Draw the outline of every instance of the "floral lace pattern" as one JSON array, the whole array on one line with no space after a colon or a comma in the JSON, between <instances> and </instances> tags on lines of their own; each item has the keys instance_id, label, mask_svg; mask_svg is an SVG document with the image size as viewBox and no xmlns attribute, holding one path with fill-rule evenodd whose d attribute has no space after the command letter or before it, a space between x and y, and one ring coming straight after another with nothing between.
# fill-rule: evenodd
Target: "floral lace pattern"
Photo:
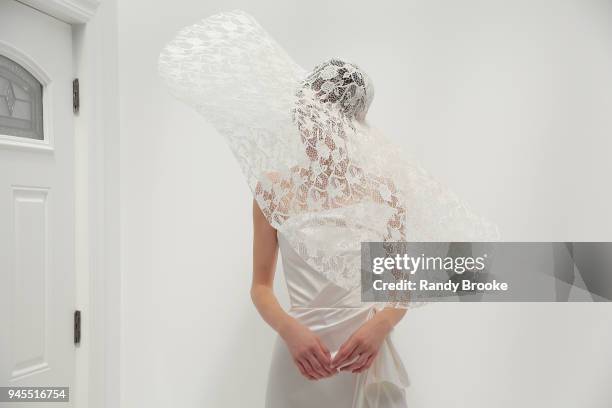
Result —
<instances>
[{"instance_id":1,"label":"floral lace pattern","mask_svg":"<svg viewBox=\"0 0 612 408\"><path fill-rule=\"evenodd\" d=\"M285 236L291 245L304 260L331 281L349 290L360 285L360 261L361 241L469 241L498 239L496 227L472 213L457 197L433 179L417 164L406 159L401 149L365 121L374 93L371 80L358 66L338 58L329 59L308 72L299 67L260 25L243 11L221 13L184 28L165 47L159 57L159 72L174 95L196 109L226 138L245 175L260 208L272 226Z\"/></svg>"}]
</instances>

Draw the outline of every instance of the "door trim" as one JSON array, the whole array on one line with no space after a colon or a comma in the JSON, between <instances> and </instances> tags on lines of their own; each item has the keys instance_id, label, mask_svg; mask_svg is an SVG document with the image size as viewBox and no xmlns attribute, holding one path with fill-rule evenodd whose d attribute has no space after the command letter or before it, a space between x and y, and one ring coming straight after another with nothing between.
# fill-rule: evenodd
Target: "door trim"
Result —
<instances>
[{"instance_id":1,"label":"door trim","mask_svg":"<svg viewBox=\"0 0 612 408\"><path fill-rule=\"evenodd\" d=\"M120 237L119 108L117 0L104 0L97 9L94 16L85 24L73 24L73 48L75 63L75 74L80 84L80 111L75 117L76 208L77 276L77 304L75 308L82 311L82 343L77 347L75 408L120 408L121 404L121 302Z\"/></svg>"},{"instance_id":2,"label":"door trim","mask_svg":"<svg viewBox=\"0 0 612 408\"><path fill-rule=\"evenodd\" d=\"M88 22L94 15L100 3L99 0L17 0L23 3L57 18L70 24L83 24Z\"/></svg>"}]
</instances>

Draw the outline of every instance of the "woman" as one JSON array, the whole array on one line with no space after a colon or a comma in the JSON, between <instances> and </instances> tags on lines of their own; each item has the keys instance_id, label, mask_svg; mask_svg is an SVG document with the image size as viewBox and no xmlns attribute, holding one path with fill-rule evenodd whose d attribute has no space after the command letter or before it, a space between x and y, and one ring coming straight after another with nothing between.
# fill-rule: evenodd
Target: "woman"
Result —
<instances>
[{"instance_id":1,"label":"woman","mask_svg":"<svg viewBox=\"0 0 612 408\"><path fill-rule=\"evenodd\" d=\"M386 241L396 233L404 238L404 211L392 180L367 172L351 155L356 145L352 138L366 136L357 132L357 126L365 126L365 117L373 95L373 89L367 75L355 65L335 58L317 66L297 87L292 116L307 158L302 164L291 167L287 175L267 174L270 182L267 188L258 183L253 204L253 283L251 293L253 301L262 316L283 340L277 342L270 370L267 397L267 407L367 407L405 407L404 388L407 384L407 377L401 361L388 337L391 330L405 314L406 309L391 307L381 309L361 302L359 281L345 288L333 281L333 275L321 273L321 261L309 266L310 257L298 254L294 248L303 248L315 239L314 234L325 237L326 247L350 237L349 247L361 242L353 236L357 233L372 233L374 224L351 229L346 223L352 218L346 211L357 211L362 204L374 204L377 212L385 213L386 228L371 237ZM288 314L281 308L272 290L277 253L280 246L291 305ZM287 221L289 213L297 226L287 233L286 222L282 231L277 231L268 220ZM300 237L294 245L296 228L303 235L307 229L313 229L309 236ZM354 249L350 254L355 259L359 259L359 252ZM317 226L312 226L313 213L317 215ZM337 252L326 257L342 257ZM388 194L381 194L383 186ZM262 211L257 200L264 206Z\"/></svg>"},{"instance_id":2,"label":"woman","mask_svg":"<svg viewBox=\"0 0 612 408\"><path fill-rule=\"evenodd\" d=\"M494 228L471 214L454 195L446 191L365 120L374 92L370 79L357 65L333 57L308 72L297 65L252 17L241 11L216 14L181 30L161 51L158 70L173 94L207 118L226 139L240 165L254 196L253 211L254 229L252 299L263 318L279 335L270 369L266 403L268 408L335 407L389 408L405 407L406 372L388 334L403 316L411 300L390 295L384 303L361 302L361 242L480 240L494 236ZM280 249L291 305L287 313L281 308L272 290L277 253ZM400 281L406 277L398 274L393 276Z\"/></svg>"},{"instance_id":3,"label":"woman","mask_svg":"<svg viewBox=\"0 0 612 408\"><path fill-rule=\"evenodd\" d=\"M405 314L405 309L395 308L385 309L371 316L367 308L359 308L359 298L326 280L304 262L269 223L255 201L253 207L254 240L253 245L253 280L251 294L254 303L265 321L277 331L284 344L277 340L270 370L266 407L405 407L403 389L407 384L407 378L399 358L386 336ZM279 245L281 250L285 275L290 294L291 308L288 314L280 306L272 289ZM364 392L364 377L378 357L382 347L386 366L377 369L381 371L396 368L387 378L392 381L385 384L381 382L378 389L370 389L367 397Z\"/></svg>"},{"instance_id":4,"label":"woman","mask_svg":"<svg viewBox=\"0 0 612 408\"><path fill-rule=\"evenodd\" d=\"M407 377L401 361L388 337L391 330L405 314L405 308L387 307L379 308L361 302L359 281L343 286L335 282L334 271L321 267L324 263L303 249L317 239L323 239L324 260L348 257L340 251L331 252L335 243L351 239L342 247L354 249L348 253L354 260L360 257L355 245L366 239L355 235L365 233L378 240L389 240L395 236L403 239L405 211L397 195L398 191L392 180L366 171L352 155L358 148L355 138L366 138L357 128L366 126L365 117L373 96L373 88L367 75L356 65L334 58L319 65L297 86L292 116L306 159L299 165L292 166L286 174L267 173L269 184L257 183L253 206L253 223L254 227L252 300L263 318L277 331L282 341L277 341L270 370L267 394L267 407L405 407L404 388L407 384ZM291 305L288 313L281 308L272 290L278 247L281 252ZM365 214L356 218L350 215L366 203L377 206L376 213L385 214L382 229L377 226L381 222L367 223ZM277 221L283 228L278 232L268 220ZM348 225L352 219L360 222L361 226L352 228ZM287 230L289 222L298 225ZM303 248L301 257L296 248Z\"/></svg>"}]
</instances>

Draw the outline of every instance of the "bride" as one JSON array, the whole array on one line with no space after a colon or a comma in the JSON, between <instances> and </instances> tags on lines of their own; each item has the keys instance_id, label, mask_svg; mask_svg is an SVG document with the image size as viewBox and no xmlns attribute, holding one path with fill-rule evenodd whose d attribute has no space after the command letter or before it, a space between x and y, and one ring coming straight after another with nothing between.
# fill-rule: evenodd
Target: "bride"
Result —
<instances>
[{"instance_id":1,"label":"bride","mask_svg":"<svg viewBox=\"0 0 612 408\"><path fill-rule=\"evenodd\" d=\"M388 336L406 312L406 308L386 307L379 309L361 302L359 284L346 289L320 273L320 261L313 267L294 249L308 246L315 238L299 238L299 242L291 245L291 235L304 235L312 228L328 246L344 236L352 236L349 246L358 243L347 224L350 219L346 210L355 211L365 203L375 203L388 213L386 225L377 239L384 240L396 234L403 238L405 210L398 199L394 181L368 173L352 158L349 138L364 136L355 131L363 122L372 97L372 88L368 78L356 65L334 58L319 65L301 81L295 93L295 104L291 112L307 159L305 163L291 167L286 175L268 175L270 182L267 187L261 182L256 186L253 207L253 278L251 294L255 305L266 322L279 333L280 340L276 344L270 370L267 400L268 407L405 407L404 387L408 384L403 365ZM281 308L272 290L278 247L281 252L291 305L287 313ZM269 219L286 219L292 214L292 222L300 225L298 234L285 226L278 231L270 224ZM384 186L388 194L380 194ZM353 257L360 255L353 250Z\"/></svg>"},{"instance_id":2,"label":"bride","mask_svg":"<svg viewBox=\"0 0 612 408\"><path fill-rule=\"evenodd\" d=\"M206 117L227 140L253 192L253 269L251 297L261 316L278 334L270 367L266 401L267 408L335 407L372 408L406 407L407 373L389 335L414 301L390 292L385 303L366 303L361 300L360 254L362 242L486 240L497 235L494 227L469 212L453 194L443 188L414 163L406 160L400 149L367 123L366 115L375 93L370 78L355 64L334 57L307 71L298 66L250 15L240 11L220 13L181 29L160 53L159 70L171 93ZM291 304L287 312L280 306L272 289L279 249ZM407 277L399 273L394 277L400 282Z\"/></svg>"}]
</instances>

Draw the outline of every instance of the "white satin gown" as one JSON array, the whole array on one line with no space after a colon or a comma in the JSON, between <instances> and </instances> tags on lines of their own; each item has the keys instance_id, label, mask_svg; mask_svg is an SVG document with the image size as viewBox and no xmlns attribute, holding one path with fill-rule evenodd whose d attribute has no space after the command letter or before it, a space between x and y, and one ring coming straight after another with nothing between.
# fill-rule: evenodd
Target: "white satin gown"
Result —
<instances>
[{"instance_id":1,"label":"white satin gown","mask_svg":"<svg viewBox=\"0 0 612 408\"><path fill-rule=\"evenodd\" d=\"M270 368L266 399L266 408L406 408L405 389L408 385L408 378L401 360L388 335L370 369L358 374L341 372L331 377L315 381L304 378L296 366L283 340L279 336L275 344ZM354 331L375 314L377 306L360 303L360 288L348 291L329 281L306 263L292 248L279 231L277 235L291 305L289 313L315 333L329 349L333 357L340 347Z\"/></svg>"}]
</instances>

